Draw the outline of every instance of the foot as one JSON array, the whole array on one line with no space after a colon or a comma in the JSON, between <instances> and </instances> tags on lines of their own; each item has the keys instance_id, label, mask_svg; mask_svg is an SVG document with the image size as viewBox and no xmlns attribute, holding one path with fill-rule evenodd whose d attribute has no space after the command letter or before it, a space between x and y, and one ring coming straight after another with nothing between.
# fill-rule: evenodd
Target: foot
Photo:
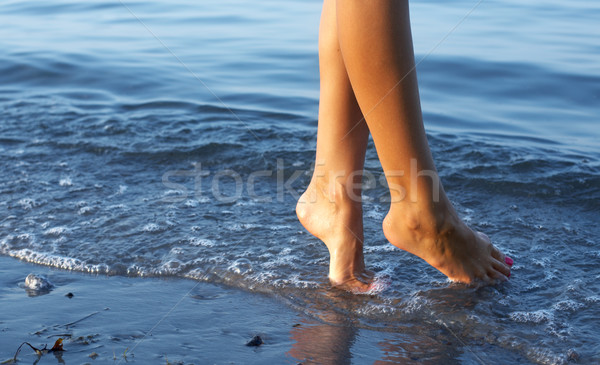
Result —
<instances>
[{"instance_id":1,"label":"foot","mask_svg":"<svg viewBox=\"0 0 600 365\"><path fill-rule=\"evenodd\" d=\"M296 212L300 222L310 233L324 242L330 254L329 278L333 286L353 292L365 292L369 290L369 286L373 275L365 269L363 253L363 231L361 202L352 200L348 195L344 185L321 183L314 179L299 200L296 207Z\"/></svg>"},{"instance_id":2,"label":"foot","mask_svg":"<svg viewBox=\"0 0 600 365\"><path fill-rule=\"evenodd\" d=\"M508 280L513 261L491 244L490 240L485 234L473 231L459 218L453 208L448 204L439 204L434 208L424 208L416 206L392 206L383 223L383 229L387 239L394 245L423 259L444 274L451 280L468 284L479 282L489 284ZM442 206L450 207L448 210Z\"/></svg>"}]
</instances>

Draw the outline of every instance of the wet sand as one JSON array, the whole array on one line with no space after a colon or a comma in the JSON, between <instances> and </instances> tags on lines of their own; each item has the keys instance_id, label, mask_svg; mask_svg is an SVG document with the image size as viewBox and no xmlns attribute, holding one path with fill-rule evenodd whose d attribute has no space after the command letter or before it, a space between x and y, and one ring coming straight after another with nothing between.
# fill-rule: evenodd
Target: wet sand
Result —
<instances>
[{"instance_id":1,"label":"wet sand","mask_svg":"<svg viewBox=\"0 0 600 365\"><path fill-rule=\"evenodd\" d=\"M58 270L17 261L11 258L0 257L0 306L3 312L0 324L1 361L11 359L20 343L26 341L39 348L47 343L50 348L58 337L64 338L62 358L66 363L102 363L111 362L172 363L264 363L288 361L285 354L292 344L289 332L301 318L285 306L270 298L189 280L95 276ZM50 292L39 295L24 288L25 277L30 273L44 274L55 286ZM38 358L30 348L24 346L18 357L20 363L34 363ZM255 335L261 336L265 343L257 348L244 345ZM55 363L54 354L46 354L41 363ZM94 360L90 356L94 353L98 355Z\"/></svg>"},{"instance_id":2,"label":"wet sand","mask_svg":"<svg viewBox=\"0 0 600 365\"><path fill-rule=\"evenodd\" d=\"M96 276L35 265L6 257L0 257L0 361L10 360L21 343L26 341L39 348L47 344L49 349L59 336L64 339L64 352L44 354L41 359L28 347L23 347L18 357L19 363L66 364L138 363L151 364L311 364L457 363L466 364L493 363L496 356L523 363L524 359L507 351L487 345L464 348L458 339L440 329L418 335L401 333L396 329L376 329L358 328L335 312L321 313L321 318L313 318L303 313L302 308L292 308L281 300L268 296L185 279L169 279ZM31 273L45 275L55 286L50 292L36 292L24 289L25 277ZM257 334L265 342L258 347L245 346Z\"/></svg>"}]
</instances>

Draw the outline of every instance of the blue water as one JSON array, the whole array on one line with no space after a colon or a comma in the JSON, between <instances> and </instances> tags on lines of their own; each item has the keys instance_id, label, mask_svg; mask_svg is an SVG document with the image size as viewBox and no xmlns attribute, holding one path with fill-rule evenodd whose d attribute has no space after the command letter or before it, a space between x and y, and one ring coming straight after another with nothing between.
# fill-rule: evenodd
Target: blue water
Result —
<instances>
[{"instance_id":1,"label":"blue water","mask_svg":"<svg viewBox=\"0 0 600 365\"><path fill-rule=\"evenodd\" d=\"M411 5L414 40L426 129L444 185L462 217L516 260L509 283L479 290L453 284L420 260L392 247L381 234L381 222L387 210L385 189L379 185L365 191L365 248L367 265L392 286L377 295L357 297L330 290L327 284L327 250L303 229L294 216L295 201L308 182L315 149L318 99L317 31L321 4L317 1L189 1L50 1L3 1L0 10L0 253L35 263L79 271L115 275L184 277L272 295L325 322L341 316L350 323L409 336L440 332L459 340L456 361L471 347L508 350L524 362L559 365L577 356L582 364L600 362L600 230L597 225L600 211L600 86L599 3L587 1L520 2L516 1L413 1ZM401 340L382 345L390 362L411 359ZM379 178L381 171L373 145L367 155L367 171Z\"/></svg>"}]
</instances>

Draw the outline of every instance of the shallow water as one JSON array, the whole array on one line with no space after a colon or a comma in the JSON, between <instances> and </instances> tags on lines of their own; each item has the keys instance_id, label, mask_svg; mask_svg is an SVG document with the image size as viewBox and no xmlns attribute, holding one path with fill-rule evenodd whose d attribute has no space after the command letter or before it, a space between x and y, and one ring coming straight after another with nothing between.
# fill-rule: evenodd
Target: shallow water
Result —
<instances>
[{"instance_id":1,"label":"shallow water","mask_svg":"<svg viewBox=\"0 0 600 365\"><path fill-rule=\"evenodd\" d=\"M582 363L600 362L600 331L595 324L600 314L600 231L596 224L600 210L600 128L600 67L597 61L600 5L584 1L529 4L506 0L491 3L427 1L410 3L424 114L429 138L445 187L464 219L487 235L515 260L510 283L478 290L448 283L444 277L418 259L389 246L379 229L387 208L387 190L377 182L382 172L372 145L367 156L367 168L376 184L365 192L366 261L382 281L391 282L390 287L377 295L356 297L327 289L327 250L298 224L293 213L296 199L308 182L315 149L318 84L316 41L320 3L316 1L260 2L225 1L196 3L178 2L5 2L0 5L0 193L0 254L64 269L112 275L185 277L278 296L300 310L328 322L350 321L356 325L415 336L444 329L471 347L486 344L514 352L533 363L562 364L576 351ZM381 347L403 348L402 341Z\"/></svg>"}]
</instances>

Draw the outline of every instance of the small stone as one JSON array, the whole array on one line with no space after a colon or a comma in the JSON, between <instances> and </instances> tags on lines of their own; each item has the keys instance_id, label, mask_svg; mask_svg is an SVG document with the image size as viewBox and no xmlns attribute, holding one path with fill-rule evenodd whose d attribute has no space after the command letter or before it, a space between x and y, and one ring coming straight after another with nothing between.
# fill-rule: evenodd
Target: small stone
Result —
<instances>
[{"instance_id":1,"label":"small stone","mask_svg":"<svg viewBox=\"0 0 600 365\"><path fill-rule=\"evenodd\" d=\"M99 356L96 352L93 352L89 355L88 355L90 358L95 359Z\"/></svg>"},{"instance_id":2,"label":"small stone","mask_svg":"<svg viewBox=\"0 0 600 365\"><path fill-rule=\"evenodd\" d=\"M46 291L52 289L53 285L46 277L42 275L38 275L31 273L26 277L25 282L25 288L36 291Z\"/></svg>"},{"instance_id":3,"label":"small stone","mask_svg":"<svg viewBox=\"0 0 600 365\"><path fill-rule=\"evenodd\" d=\"M246 343L246 346L252 346L257 347L263 344L264 343L261 337L257 335L250 340L250 341Z\"/></svg>"},{"instance_id":4,"label":"small stone","mask_svg":"<svg viewBox=\"0 0 600 365\"><path fill-rule=\"evenodd\" d=\"M70 292L65 295L65 296L69 298L73 298L74 296L74 294Z\"/></svg>"},{"instance_id":5,"label":"small stone","mask_svg":"<svg viewBox=\"0 0 600 365\"><path fill-rule=\"evenodd\" d=\"M299 323L297 323L293 325L294 329L295 327L299 327L302 325Z\"/></svg>"}]
</instances>

